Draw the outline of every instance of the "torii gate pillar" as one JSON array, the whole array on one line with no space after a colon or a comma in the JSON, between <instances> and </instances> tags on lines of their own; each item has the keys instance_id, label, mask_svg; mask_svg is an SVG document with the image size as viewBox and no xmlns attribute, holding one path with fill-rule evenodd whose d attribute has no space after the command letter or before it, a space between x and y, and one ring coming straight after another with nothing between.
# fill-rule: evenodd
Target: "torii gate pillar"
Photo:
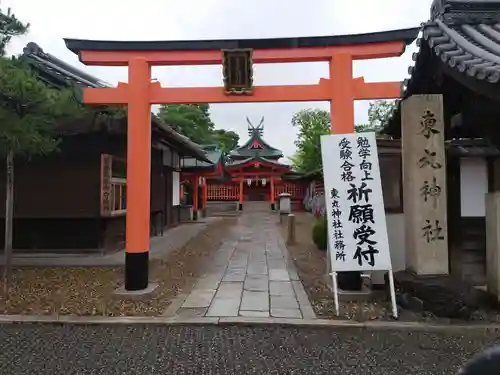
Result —
<instances>
[{"instance_id":1,"label":"torii gate pillar","mask_svg":"<svg viewBox=\"0 0 500 375\"><path fill-rule=\"evenodd\" d=\"M126 233L125 270L125 289L131 291L146 289L148 286L149 274L150 218L151 164L151 107L150 103L151 69L149 62L145 58L137 57L129 61L127 90L128 102L127 166L127 197L132 198L127 200Z\"/></svg>"}]
</instances>

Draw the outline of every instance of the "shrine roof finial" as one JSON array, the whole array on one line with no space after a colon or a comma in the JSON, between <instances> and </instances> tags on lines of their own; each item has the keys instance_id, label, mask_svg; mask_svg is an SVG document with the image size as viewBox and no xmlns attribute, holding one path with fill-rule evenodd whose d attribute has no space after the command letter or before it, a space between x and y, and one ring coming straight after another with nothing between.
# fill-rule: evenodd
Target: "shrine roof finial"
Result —
<instances>
[{"instance_id":1,"label":"shrine roof finial","mask_svg":"<svg viewBox=\"0 0 500 375\"><path fill-rule=\"evenodd\" d=\"M246 120L248 124L248 129L249 139L245 144L235 149L230 152L231 157L235 160L258 156L276 160L284 156L283 155L282 151L275 148L266 143L263 138L264 120L264 116L262 116L260 121L257 126L254 125L247 115Z\"/></svg>"},{"instance_id":2,"label":"shrine roof finial","mask_svg":"<svg viewBox=\"0 0 500 375\"><path fill-rule=\"evenodd\" d=\"M248 116L246 118L248 124L249 124L248 128L248 132L249 136L252 136L256 131L261 137L263 134L264 124L264 117L263 115L258 125L255 127L250 120Z\"/></svg>"}]
</instances>

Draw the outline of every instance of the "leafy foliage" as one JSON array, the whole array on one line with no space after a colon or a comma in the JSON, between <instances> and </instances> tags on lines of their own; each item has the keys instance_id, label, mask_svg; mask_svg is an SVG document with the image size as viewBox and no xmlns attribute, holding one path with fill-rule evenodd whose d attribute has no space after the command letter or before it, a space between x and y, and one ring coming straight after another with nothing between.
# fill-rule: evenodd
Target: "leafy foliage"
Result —
<instances>
[{"instance_id":1,"label":"leafy foliage","mask_svg":"<svg viewBox=\"0 0 500 375\"><path fill-rule=\"evenodd\" d=\"M161 105L158 116L169 125L173 127L175 130L189 138L194 142L199 144L206 143L214 129L214 125L210 118L209 111L209 106L205 104L183 104L179 105L171 104Z\"/></svg>"},{"instance_id":2,"label":"leafy foliage","mask_svg":"<svg viewBox=\"0 0 500 375\"><path fill-rule=\"evenodd\" d=\"M368 124L361 124L356 126L356 132L380 132L387 123L391 115L394 111L396 107L396 101L378 100L374 102L369 104L368 115Z\"/></svg>"},{"instance_id":3,"label":"leafy foliage","mask_svg":"<svg viewBox=\"0 0 500 375\"><path fill-rule=\"evenodd\" d=\"M314 243L319 250L327 250L327 236L328 238L327 229L327 216L320 216L316 221L312 229L312 238Z\"/></svg>"},{"instance_id":4,"label":"leafy foliage","mask_svg":"<svg viewBox=\"0 0 500 375\"><path fill-rule=\"evenodd\" d=\"M320 139L321 135L330 134L330 112L318 109L306 109L300 111L293 116L292 121L292 125L298 128L297 140L295 142L297 149L296 154L290 158L296 171L306 173L316 171L322 168L322 163L320 143ZM380 100L371 103L368 112L368 116L369 124L364 124L356 125L355 130L357 132L381 131L383 127L388 120L395 107L395 102Z\"/></svg>"},{"instance_id":5,"label":"leafy foliage","mask_svg":"<svg viewBox=\"0 0 500 375\"><path fill-rule=\"evenodd\" d=\"M233 131L229 131L222 129L218 129L214 131L212 136L213 142L218 144L222 152L226 153L236 148L237 148L239 140L239 135Z\"/></svg>"},{"instance_id":6,"label":"leafy foliage","mask_svg":"<svg viewBox=\"0 0 500 375\"><path fill-rule=\"evenodd\" d=\"M292 121L292 125L298 128L297 140L295 142L297 149L296 154L291 158L295 169L300 172L309 172L314 170L321 166L321 156L320 139L321 135L329 134L330 124L330 114L326 111L318 109L306 109L300 111L293 116Z\"/></svg>"},{"instance_id":7,"label":"leafy foliage","mask_svg":"<svg viewBox=\"0 0 500 375\"><path fill-rule=\"evenodd\" d=\"M0 10L0 56L4 56L6 51L6 47L10 41L11 41L12 37L25 34L29 28L29 23L25 24L18 20L14 14L12 13L10 7L6 13Z\"/></svg>"},{"instance_id":8,"label":"leafy foliage","mask_svg":"<svg viewBox=\"0 0 500 375\"><path fill-rule=\"evenodd\" d=\"M178 132L189 138L194 142L200 144L217 144L222 152L227 152L237 147L239 140L239 135L232 131L227 131L223 129L215 129L214 124L210 117L209 108L209 104L167 104L161 106L158 116L162 120L167 124L171 126Z\"/></svg>"},{"instance_id":9,"label":"leafy foliage","mask_svg":"<svg viewBox=\"0 0 500 375\"><path fill-rule=\"evenodd\" d=\"M76 98L73 89L60 90L48 88L36 75L32 70L19 59L0 58L0 154L5 155L10 150L16 155L29 155L52 152L57 148L57 141L54 137L53 129L59 122L70 117L83 113L82 107Z\"/></svg>"}]
</instances>

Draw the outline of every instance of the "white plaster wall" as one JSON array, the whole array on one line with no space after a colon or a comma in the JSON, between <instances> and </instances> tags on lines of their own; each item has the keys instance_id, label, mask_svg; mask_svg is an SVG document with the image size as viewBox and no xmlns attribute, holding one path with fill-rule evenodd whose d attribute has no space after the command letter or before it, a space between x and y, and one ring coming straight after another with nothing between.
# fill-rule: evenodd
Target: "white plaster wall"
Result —
<instances>
[{"instance_id":1,"label":"white plaster wall","mask_svg":"<svg viewBox=\"0 0 500 375\"><path fill-rule=\"evenodd\" d=\"M485 159L481 158L462 158L460 161L460 180L461 202L461 217L485 217L485 196L488 192L488 180L487 163Z\"/></svg>"},{"instance_id":2,"label":"white plaster wall","mask_svg":"<svg viewBox=\"0 0 500 375\"><path fill-rule=\"evenodd\" d=\"M172 174L172 195L173 193L172 200L172 206L176 206L180 205L180 173L178 172L173 171Z\"/></svg>"},{"instance_id":3,"label":"white plaster wall","mask_svg":"<svg viewBox=\"0 0 500 375\"><path fill-rule=\"evenodd\" d=\"M400 271L406 269L405 248L405 220L403 212L398 214L386 214L386 219L390 252L393 271L394 272ZM383 276L386 271L378 271L372 273L372 283L377 284L384 284L384 280Z\"/></svg>"}]
</instances>

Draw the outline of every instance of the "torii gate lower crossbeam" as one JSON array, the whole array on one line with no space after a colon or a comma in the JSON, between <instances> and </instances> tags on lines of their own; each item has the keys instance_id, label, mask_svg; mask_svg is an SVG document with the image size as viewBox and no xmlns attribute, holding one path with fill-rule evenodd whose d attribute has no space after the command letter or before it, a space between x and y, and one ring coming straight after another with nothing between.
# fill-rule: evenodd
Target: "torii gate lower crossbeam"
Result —
<instances>
[{"instance_id":1,"label":"torii gate lower crossbeam","mask_svg":"<svg viewBox=\"0 0 500 375\"><path fill-rule=\"evenodd\" d=\"M78 53L82 62L89 65L129 66L128 83L120 83L117 88L90 88L85 90L84 102L90 104L126 104L128 108L126 246L125 273L125 289L131 291L148 288L150 225L151 104L191 103L214 103L304 101L329 101L331 105L331 133L352 133L354 129L354 100L398 98L400 94L400 82L367 83L361 78L353 78L352 66L353 60L401 56L406 45L412 42L418 34L418 28L380 33L327 37L274 39L235 41L149 42L117 42L74 40L66 40L67 47L74 52ZM218 64L222 62L222 49L239 48L240 44L253 49L253 62L258 63L328 61L330 68L330 77L314 85L270 86L255 87L251 95L226 95L222 87L188 88L162 88L158 82L151 82L151 65L197 65Z\"/></svg>"}]
</instances>

